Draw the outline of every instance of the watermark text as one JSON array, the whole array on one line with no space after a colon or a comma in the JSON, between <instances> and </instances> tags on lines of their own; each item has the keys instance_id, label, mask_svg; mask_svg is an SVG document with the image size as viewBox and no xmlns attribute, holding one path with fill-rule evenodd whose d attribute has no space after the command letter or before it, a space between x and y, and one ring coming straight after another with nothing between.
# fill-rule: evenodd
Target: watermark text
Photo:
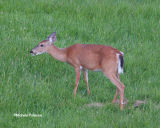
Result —
<instances>
[{"instance_id":1,"label":"watermark text","mask_svg":"<svg viewBox=\"0 0 160 128\"><path fill-rule=\"evenodd\" d=\"M32 113L26 114L21 114L15 113L14 116L17 117L42 117L42 114L30 114Z\"/></svg>"}]
</instances>

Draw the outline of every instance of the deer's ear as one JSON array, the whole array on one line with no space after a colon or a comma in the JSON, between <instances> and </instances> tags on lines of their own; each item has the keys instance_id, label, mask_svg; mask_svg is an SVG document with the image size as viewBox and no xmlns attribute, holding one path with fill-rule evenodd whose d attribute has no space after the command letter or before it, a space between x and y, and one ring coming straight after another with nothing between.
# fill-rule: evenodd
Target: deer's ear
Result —
<instances>
[{"instance_id":1,"label":"deer's ear","mask_svg":"<svg viewBox=\"0 0 160 128\"><path fill-rule=\"evenodd\" d=\"M48 36L46 40L47 40L51 43L55 42L56 40L56 32L51 33L49 36Z\"/></svg>"}]
</instances>

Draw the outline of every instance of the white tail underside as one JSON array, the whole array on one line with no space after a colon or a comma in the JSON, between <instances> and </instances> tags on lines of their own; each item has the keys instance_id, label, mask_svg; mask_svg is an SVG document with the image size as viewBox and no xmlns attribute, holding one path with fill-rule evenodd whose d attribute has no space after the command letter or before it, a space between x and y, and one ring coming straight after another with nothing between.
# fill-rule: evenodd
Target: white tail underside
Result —
<instances>
[{"instance_id":1,"label":"white tail underside","mask_svg":"<svg viewBox=\"0 0 160 128\"><path fill-rule=\"evenodd\" d=\"M118 74L124 73L123 72L123 67L121 67L121 62L120 57L119 59L120 54L117 54L118 66Z\"/></svg>"}]
</instances>

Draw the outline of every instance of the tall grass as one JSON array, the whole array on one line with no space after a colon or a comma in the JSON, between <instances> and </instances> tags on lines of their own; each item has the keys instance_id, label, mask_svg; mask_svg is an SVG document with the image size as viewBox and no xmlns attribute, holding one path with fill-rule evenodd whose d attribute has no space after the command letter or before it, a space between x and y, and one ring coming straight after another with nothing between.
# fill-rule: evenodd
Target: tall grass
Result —
<instances>
[{"instance_id":1,"label":"tall grass","mask_svg":"<svg viewBox=\"0 0 160 128\"><path fill-rule=\"evenodd\" d=\"M159 101L160 97L160 78L160 50L159 46L160 42L160 0L111 0L37 0L4 0L0 0L0 89L0 128L13 127L17 128L26 127L57 127L66 128L70 127L75 128L94 127L101 128L99 127L143 128L156 128L160 127L160 105ZM30 56L29 51L40 41L46 38L53 31L57 31L57 40L54 44L58 47L66 47L75 43L98 44L110 45L124 52L125 68L124 74L120 76L121 80L125 85L125 97L130 101L123 111L119 111L119 106L111 104L111 101L115 92L115 88L110 81L105 78L102 73L89 72L89 84L91 93L90 96L86 96L86 91L85 84L81 77L76 98L71 97L74 85L74 71L69 65L56 61L50 56L46 54L34 57ZM100 102L106 105L101 108L87 108L86 103ZM42 114L42 117L29 117L19 118L14 116L15 113L24 114ZM134 100L145 100L146 104L136 108L132 107Z\"/></svg>"}]
</instances>

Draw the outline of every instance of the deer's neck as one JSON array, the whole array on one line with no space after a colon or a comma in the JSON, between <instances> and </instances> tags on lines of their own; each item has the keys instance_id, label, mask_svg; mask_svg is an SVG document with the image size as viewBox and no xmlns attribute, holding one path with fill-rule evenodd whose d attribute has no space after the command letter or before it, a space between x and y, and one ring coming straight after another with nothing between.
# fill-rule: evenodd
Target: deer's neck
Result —
<instances>
[{"instance_id":1,"label":"deer's neck","mask_svg":"<svg viewBox=\"0 0 160 128\"><path fill-rule=\"evenodd\" d=\"M51 46L48 50L48 54L49 54L54 58L60 61L65 62L66 62L66 49L64 48L60 49L62 48L58 48L53 45L51 45Z\"/></svg>"}]
</instances>

